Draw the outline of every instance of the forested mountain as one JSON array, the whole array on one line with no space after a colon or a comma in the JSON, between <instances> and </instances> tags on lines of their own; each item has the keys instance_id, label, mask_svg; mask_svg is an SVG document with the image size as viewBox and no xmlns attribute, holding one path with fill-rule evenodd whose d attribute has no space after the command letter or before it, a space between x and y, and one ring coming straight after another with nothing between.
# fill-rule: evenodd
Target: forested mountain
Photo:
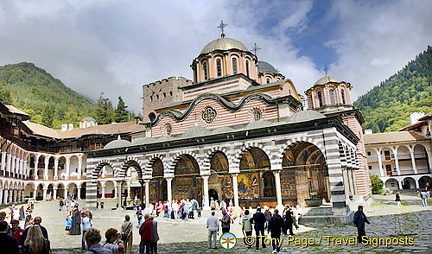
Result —
<instances>
[{"instance_id":1,"label":"forested mountain","mask_svg":"<svg viewBox=\"0 0 432 254\"><path fill-rule=\"evenodd\" d=\"M374 133L379 132L384 132L395 131L405 126L409 125L409 115L413 112L422 112L427 113L432 111L432 49L429 45L427 50L416 57L416 59L410 62L401 70L359 98L354 104L362 113L366 122L363 126L366 129L372 129Z\"/></svg>"},{"instance_id":2,"label":"forested mountain","mask_svg":"<svg viewBox=\"0 0 432 254\"><path fill-rule=\"evenodd\" d=\"M58 129L65 123L73 123L75 127L79 127L79 122L83 117L90 116L96 119L99 124L105 124L113 121L124 122L131 118L126 106L120 96L119 99L118 107L114 108L108 98L103 98L103 92L96 103L94 103L64 85L60 80L56 79L44 70L37 67L32 63L22 63L7 65L0 67L0 100L5 104L10 104L32 116L31 121L39 124Z\"/></svg>"}]
</instances>

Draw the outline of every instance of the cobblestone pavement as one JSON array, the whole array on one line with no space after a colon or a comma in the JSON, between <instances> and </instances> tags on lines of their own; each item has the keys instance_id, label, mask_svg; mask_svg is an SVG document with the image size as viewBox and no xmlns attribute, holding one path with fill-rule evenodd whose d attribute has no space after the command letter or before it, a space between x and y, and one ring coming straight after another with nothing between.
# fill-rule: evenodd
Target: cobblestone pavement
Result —
<instances>
[{"instance_id":1,"label":"cobblestone pavement","mask_svg":"<svg viewBox=\"0 0 432 254\"><path fill-rule=\"evenodd\" d=\"M398 209L394 201L394 194L385 196L381 195L374 196L374 203L364 210L372 224L366 226L366 234L372 238L367 245L355 244L357 232L355 226L344 224L320 225L300 225L300 229L295 231L295 237L289 245L285 235L281 253L368 253L385 252L408 253L432 253L432 203L429 199L429 207L422 207L420 199L412 192L403 192L401 196L403 207ZM270 245L264 249L247 249L244 244L240 225L236 223L232 225L231 230L239 239L237 245L232 250L225 250L220 247L216 250L207 248L207 231L205 224L209 212L203 212L203 217L194 220L184 221L175 221L164 218L157 218L160 238L158 249L158 253L271 253ZM65 227L66 211L58 211L58 202L54 201L36 202L34 216L40 215L43 219L42 223L48 230L53 252L59 254L80 253L81 236L71 236L66 234ZM109 228L113 227L119 229L126 214L130 214L132 222L136 225L136 217L132 211L125 211L111 210L116 201L105 200L106 209L94 211L93 226L103 233ZM413 244L391 244L386 246L385 242L377 243L373 241L380 239L386 240L413 241ZM138 253L139 237L138 228L134 227L133 235L134 253ZM217 210L217 216L221 218L221 213Z\"/></svg>"}]
</instances>

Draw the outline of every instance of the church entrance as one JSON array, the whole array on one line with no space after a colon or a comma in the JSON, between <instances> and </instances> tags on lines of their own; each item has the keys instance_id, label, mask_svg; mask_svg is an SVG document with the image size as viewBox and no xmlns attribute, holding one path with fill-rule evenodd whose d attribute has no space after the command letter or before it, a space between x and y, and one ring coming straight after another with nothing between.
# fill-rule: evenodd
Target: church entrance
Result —
<instances>
[{"instance_id":1,"label":"church entrance","mask_svg":"<svg viewBox=\"0 0 432 254\"><path fill-rule=\"evenodd\" d=\"M313 144L306 142L296 142L288 147L285 151L282 163L282 170L280 175L281 181L281 185L282 199L284 204L301 205L305 205L305 199L322 199L329 201L330 199L328 179L329 179L327 165L323 154L319 148Z\"/></svg>"},{"instance_id":2,"label":"church entrance","mask_svg":"<svg viewBox=\"0 0 432 254\"><path fill-rule=\"evenodd\" d=\"M226 156L223 152L219 151L214 153L211 157L210 162L211 174L208 181L209 189L209 199L210 201L212 196L214 200L218 200L219 202L224 201L228 206L233 200L233 191L232 178L229 173L229 169L228 160ZM211 195L210 190L214 190Z\"/></svg>"},{"instance_id":3,"label":"church entrance","mask_svg":"<svg viewBox=\"0 0 432 254\"><path fill-rule=\"evenodd\" d=\"M219 200L218 192L214 189L210 189L208 194L209 196L209 200L213 199L214 200Z\"/></svg>"}]
</instances>

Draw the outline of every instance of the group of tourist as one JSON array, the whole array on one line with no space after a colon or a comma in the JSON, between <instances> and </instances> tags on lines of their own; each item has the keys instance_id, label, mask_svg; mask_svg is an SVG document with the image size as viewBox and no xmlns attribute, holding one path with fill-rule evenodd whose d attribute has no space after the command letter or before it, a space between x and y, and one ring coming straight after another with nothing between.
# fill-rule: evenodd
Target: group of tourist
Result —
<instances>
[{"instance_id":1,"label":"group of tourist","mask_svg":"<svg viewBox=\"0 0 432 254\"><path fill-rule=\"evenodd\" d=\"M187 221L189 219L194 219L196 214L199 218L201 215L201 213L198 201L195 199L184 199L180 200L174 199L171 201L166 201L164 202L160 201L154 204L150 204L142 211L142 206L133 206L138 220L138 227L141 226L143 214L147 213L153 216L158 217L163 213L163 217L168 218L175 220L179 219Z\"/></svg>"},{"instance_id":2,"label":"group of tourist","mask_svg":"<svg viewBox=\"0 0 432 254\"><path fill-rule=\"evenodd\" d=\"M252 215L249 209L243 208L240 214L241 220L239 223L242 225L242 231L245 238L245 243L248 249L252 247L251 242L246 240L247 238L252 236L254 230L256 236L255 247L259 250L260 240L261 239L262 248L266 248L265 239L265 231L270 234L272 238L280 238L282 233L287 234L294 235L293 230L294 225L298 230L298 221L301 216L301 211L299 207L295 208L292 206L286 205L280 216L280 211L277 209L271 209L264 205L264 213L261 207L256 207L256 212ZM220 226L223 233L229 232L231 227L235 220L232 215L228 213L227 209L222 208L222 218L218 219L215 215L215 211L211 211L211 215L207 220L207 227L209 232L208 237L208 248L212 249L216 249L216 237ZM280 250L280 246L273 242L273 251L278 253Z\"/></svg>"},{"instance_id":3,"label":"group of tourist","mask_svg":"<svg viewBox=\"0 0 432 254\"><path fill-rule=\"evenodd\" d=\"M48 233L45 227L41 226L42 218L38 216L28 223L24 230L19 225L20 221L13 219L11 225L11 227L5 219L6 217L6 212L1 211L0 214L0 244L2 253L15 254L21 253L26 254L45 254L49 253L50 249L50 243L48 237Z\"/></svg>"}]
</instances>

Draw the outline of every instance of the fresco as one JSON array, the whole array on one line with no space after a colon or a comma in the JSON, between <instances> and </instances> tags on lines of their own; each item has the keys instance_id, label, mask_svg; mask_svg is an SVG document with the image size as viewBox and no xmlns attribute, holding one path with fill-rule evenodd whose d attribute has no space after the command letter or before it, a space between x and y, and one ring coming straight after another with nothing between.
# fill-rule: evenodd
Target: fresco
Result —
<instances>
[{"instance_id":1,"label":"fresco","mask_svg":"<svg viewBox=\"0 0 432 254\"><path fill-rule=\"evenodd\" d=\"M183 176L185 177L175 177L172 181L172 195L173 199L181 200L182 199L190 199L195 198L198 200L200 200L202 196L202 179L199 177L187 176Z\"/></svg>"},{"instance_id":2,"label":"fresco","mask_svg":"<svg viewBox=\"0 0 432 254\"><path fill-rule=\"evenodd\" d=\"M260 191L259 184L259 174L257 173L242 173L244 174L239 174L237 178L238 183L238 187L239 199L245 199L254 200L259 199L259 189Z\"/></svg>"}]
</instances>

